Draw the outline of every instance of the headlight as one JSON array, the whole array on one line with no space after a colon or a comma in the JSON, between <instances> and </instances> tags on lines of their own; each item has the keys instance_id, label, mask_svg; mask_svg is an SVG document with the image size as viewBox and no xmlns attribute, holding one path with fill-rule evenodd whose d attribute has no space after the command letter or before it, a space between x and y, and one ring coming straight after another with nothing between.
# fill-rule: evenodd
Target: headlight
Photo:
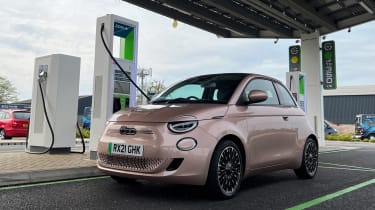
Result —
<instances>
[{"instance_id":1,"label":"headlight","mask_svg":"<svg viewBox=\"0 0 375 210\"><path fill-rule=\"evenodd\" d=\"M196 128L198 124L198 121L185 121L183 122L172 122L168 123L168 129L173 132L176 133L185 133L190 131Z\"/></svg>"}]
</instances>

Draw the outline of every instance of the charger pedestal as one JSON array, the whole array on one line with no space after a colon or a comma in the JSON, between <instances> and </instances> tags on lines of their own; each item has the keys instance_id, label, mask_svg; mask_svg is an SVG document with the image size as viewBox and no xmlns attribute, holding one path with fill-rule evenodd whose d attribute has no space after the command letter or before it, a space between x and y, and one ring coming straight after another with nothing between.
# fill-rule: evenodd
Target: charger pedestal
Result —
<instances>
[{"instance_id":1,"label":"charger pedestal","mask_svg":"<svg viewBox=\"0 0 375 210\"><path fill-rule=\"evenodd\" d=\"M43 101L39 86L39 80L41 83L47 113L54 133L54 143L53 148L48 152L53 153L65 153L70 152L71 148L75 145L78 102L79 83L80 71L80 58L61 54L53 54L46 56L36 58L34 72L32 97L30 121L28 146L27 150L32 153L36 153L46 151L50 146L52 142L52 137L50 129L47 122L43 107Z\"/></svg>"},{"instance_id":2,"label":"charger pedestal","mask_svg":"<svg viewBox=\"0 0 375 210\"><path fill-rule=\"evenodd\" d=\"M112 14L110 14L97 18L96 31L95 58L94 69L94 81L92 105L93 107L91 122L90 137L90 159L94 160L97 159L97 150L100 137L105 127L107 120L112 116L114 112L119 110L114 109L115 105L114 97L117 95L128 95L129 99L129 107L134 107L136 104L136 88L132 85L130 85L128 80L114 63L114 62L105 49L102 39L102 27L104 24L103 33L103 37L109 50L113 53L116 43L113 43L116 41L115 37L119 39L120 49L120 57L116 57L116 59L125 72L127 72L133 81L137 81L137 60L138 38L138 23L134 21Z\"/></svg>"}]
</instances>

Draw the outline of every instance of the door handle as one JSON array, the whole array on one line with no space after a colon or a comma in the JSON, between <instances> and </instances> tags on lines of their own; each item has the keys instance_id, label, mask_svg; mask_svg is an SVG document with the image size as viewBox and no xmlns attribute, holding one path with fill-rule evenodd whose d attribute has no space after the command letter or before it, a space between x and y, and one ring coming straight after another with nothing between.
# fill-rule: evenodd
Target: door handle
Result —
<instances>
[{"instance_id":1,"label":"door handle","mask_svg":"<svg viewBox=\"0 0 375 210\"><path fill-rule=\"evenodd\" d=\"M288 116L284 116L282 117L284 121L288 121Z\"/></svg>"}]
</instances>

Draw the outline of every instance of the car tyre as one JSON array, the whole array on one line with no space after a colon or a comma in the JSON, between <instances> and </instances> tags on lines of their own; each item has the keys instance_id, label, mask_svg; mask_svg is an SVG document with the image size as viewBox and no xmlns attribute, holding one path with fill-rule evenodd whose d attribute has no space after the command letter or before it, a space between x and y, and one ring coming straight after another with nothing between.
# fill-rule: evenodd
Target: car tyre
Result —
<instances>
[{"instance_id":1,"label":"car tyre","mask_svg":"<svg viewBox=\"0 0 375 210\"><path fill-rule=\"evenodd\" d=\"M214 152L211 160L207 182L207 187L211 197L215 199L229 199L233 197L240 188L243 175L243 160L241 152L238 146L234 142L229 140L225 140L218 145Z\"/></svg>"},{"instance_id":2,"label":"car tyre","mask_svg":"<svg viewBox=\"0 0 375 210\"><path fill-rule=\"evenodd\" d=\"M114 176L112 174L111 178L117 182L121 184L135 183L137 181L134 179L132 179L124 177Z\"/></svg>"},{"instance_id":3,"label":"car tyre","mask_svg":"<svg viewBox=\"0 0 375 210\"><path fill-rule=\"evenodd\" d=\"M304 146L302 161L300 168L294 170L294 171L297 176L298 177L302 179L310 179L314 177L316 175L318 167L318 146L317 142L313 139L312 138L308 138Z\"/></svg>"},{"instance_id":4,"label":"car tyre","mask_svg":"<svg viewBox=\"0 0 375 210\"><path fill-rule=\"evenodd\" d=\"M9 139L10 139L7 135L6 137L6 133L4 129L1 129L0 132L0 140Z\"/></svg>"}]
</instances>

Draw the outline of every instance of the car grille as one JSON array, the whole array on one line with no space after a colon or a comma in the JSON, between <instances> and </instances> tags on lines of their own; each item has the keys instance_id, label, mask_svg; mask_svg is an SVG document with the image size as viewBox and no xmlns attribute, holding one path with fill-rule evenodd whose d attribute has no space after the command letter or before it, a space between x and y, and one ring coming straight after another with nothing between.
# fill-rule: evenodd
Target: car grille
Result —
<instances>
[{"instance_id":1,"label":"car grille","mask_svg":"<svg viewBox=\"0 0 375 210\"><path fill-rule=\"evenodd\" d=\"M111 154L100 153L98 154L99 160L99 164L104 167L122 170L129 171L148 173L156 172L166 161L166 160L150 158L128 156Z\"/></svg>"}]
</instances>

